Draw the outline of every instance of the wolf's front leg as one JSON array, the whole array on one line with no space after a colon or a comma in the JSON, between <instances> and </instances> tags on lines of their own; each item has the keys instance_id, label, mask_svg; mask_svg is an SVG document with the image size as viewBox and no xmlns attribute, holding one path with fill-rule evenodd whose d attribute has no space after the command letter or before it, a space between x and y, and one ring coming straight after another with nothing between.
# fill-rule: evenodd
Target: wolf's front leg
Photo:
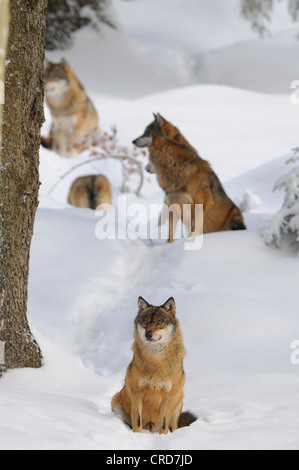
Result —
<instances>
[{"instance_id":1,"label":"wolf's front leg","mask_svg":"<svg viewBox=\"0 0 299 470\"><path fill-rule=\"evenodd\" d=\"M169 431L170 416L169 413L169 399L167 399L163 401L160 409L160 428L159 433L162 434L167 434Z\"/></svg>"},{"instance_id":2,"label":"wolf's front leg","mask_svg":"<svg viewBox=\"0 0 299 470\"><path fill-rule=\"evenodd\" d=\"M181 415L183 406L182 403L183 402L180 402L175 409L172 414L170 421L170 428L172 432L176 431L178 428L179 419Z\"/></svg>"},{"instance_id":3,"label":"wolf's front leg","mask_svg":"<svg viewBox=\"0 0 299 470\"><path fill-rule=\"evenodd\" d=\"M138 393L133 396L132 395L131 410L131 416L133 432L141 433L142 431L142 399L141 395Z\"/></svg>"}]
</instances>

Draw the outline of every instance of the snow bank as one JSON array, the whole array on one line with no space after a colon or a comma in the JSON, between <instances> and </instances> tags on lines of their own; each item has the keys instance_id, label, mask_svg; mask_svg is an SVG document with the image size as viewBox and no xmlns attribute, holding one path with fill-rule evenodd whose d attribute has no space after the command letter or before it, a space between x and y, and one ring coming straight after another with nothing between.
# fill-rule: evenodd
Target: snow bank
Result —
<instances>
[{"instance_id":1,"label":"snow bank","mask_svg":"<svg viewBox=\"0 0 299 470\"><path fill-rule=\"evenodd\" d=\"M125 97L130 99L178 86L179 82L174 73L166 68L157 68L142 55L131 40L119 21L116 13L112 7L109 15L117 29L113 29L103 24L98 32L90 26L84 28L76 33L73 47L66 51L46 52L47 58L52 61L60 61L62 57L66 57L70 64L74 66L75 71L90 93L100 92L105 95L117 97Z\"/></svg>"},{"instance_id":2,"label":"snow bank","mask_svg":"<svg viewBox=\"0 0 299 470\"><path fill-rule=\"evenodd\" d=\"M135 0L128 2L113 0L120 20L128 32L132 41L149 60L156 64L159 69L167 69L176 75L182 85L193 83L214 83L269 93L287 93L291 82L298 78L297 60L299 48L298 27L293 24L287 12L287 2L277 3L275 7L272 22L269 26L270 34L262 39L252 30L250 24L240 16L240 0L214 0L210 2L203 0Z\"/></svg>"},{"instance_id":3,"label":"snow bank","mask_svg":"<svg viewBox=\"0 0 299 470\"><path fill-rule=\"evenodd\" d=\"M195 59L196 64L195 69L195 74L198 80L203 83L224 83L230 86L259 91L267 93L288 93L292 82L298 78L298 69L295 63L295 58L299 52L299 42L297 36L298 30L296 26L286 31L277 33L265 38L258 38L254 40L244 41L226 47L211 51L198 54Z\"/></svg>"},{"instance_id":4,"label":"snow bank","mask_svg":"<svg viewBox=\"0 0 299 470\"><path fill-rule=\"evenodd\" d=\"M277 153L286 154L293 145L297 134L296 108L283 96L267 96L220 87L198 87L180 89L131 102L93 95L96 106L101 110L102 124L117 123L121 142L126 145L139 135L151 118L151 112L157 110L173 121L219 172L230 194L241 199L246 191L255 191L263 204L252 213L245 214L249 232L214 234L205 237L202 251L187 253L183 241L170 246L127 240L98 240L94 234L98 220L90 210L70 208L65 202L72 181L79 173L104 172L113 183L114 205L118 203L120 170L116 163L98 162L77 171L62 181L51 196L46 193L60 175L88 156L82 155L73 160L64 160L43 149L41 153L41 205L38 211L31 259L29 309L35 332L44 352L46 366L40 371L10 371L0 383L0 392L4 405L0 428L2 448L131 449L296 449L299 418L297 394L299 383L297 367L291 363L291 343L298 338L297 289L298 259L290 252L266 247L260 233L282 202L272 193L273 183L285 168L285 157L276 158ZM132 356L133 323L138 295L160 305L173 294L176 300L188 355L185 361L187 380L185 392L185 408L197 413L199 419L193 426L164 437L147 433L135 437L110 411L111 396L122 387L126 369ZM163 202L163 195L154 177L147 177L140 201L136 196L128 195L128 205L141 201L145 205Z\"/></svg>"},{"instance_id":5,"label":"snow bank","mask_svg":"<svg viewBox=\"0 0 299 470\"><path fill-rule=\"evenodd\" d=\"M147 247L140 241L99 241L94 237L95 217L89 210L74 210L40 209L38 213L31 263L29 311L34 324L34 332L43 350L45 366L40 370L9 371L0 381L1 406L0 443L1 449L237 449L297 449L299 410L297 396L299 381L296 367L290 361L291 351L290 346L298 330L296 275L298 260L287 253L266 248L258 232L206 236L203 250L191 255L184 251L182 241L172 246ZM138 294L158 305L171 295L175 296L188 354L185 363L187 379L185 394L185 408L197 413L200 419L191 427L163 437L146 432L135 436L110 411L110 399L122 385L126 368L131 358L130 346L133 338L133 325Z\"/></svg>"},{"instance_id":6,"label":"snow bank","mask_svg":"<svg viewBox=\"0 0 299 470\"><path fill-rule=\"evenodd\" d=\"M247 22L241 18L239 0L214 0L210 2L203 0L133 0L129 1L113 0L109 13L117 29L102 25L99 32L88 26L76 33L75 42L71 50L46 53L50 60L59 61L64 55L73 66L89 92L132 99L195 83L220 84L269 93L288 93L292 81L298 79L297 59L299 47L297 36L297 27L292 24L285 7L286 2L277 5L270 29L271 35L263 39L258 38Z\"/></svg>"}]
</instances>

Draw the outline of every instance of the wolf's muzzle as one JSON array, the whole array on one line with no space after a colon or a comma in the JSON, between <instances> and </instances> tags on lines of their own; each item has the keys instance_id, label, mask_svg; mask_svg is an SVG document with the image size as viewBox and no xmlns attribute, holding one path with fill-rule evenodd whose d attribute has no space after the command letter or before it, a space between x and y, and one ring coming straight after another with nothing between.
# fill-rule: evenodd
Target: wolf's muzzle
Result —
<instances>
[{"instance_id":1,"label":"wolf's muzzle","mask_svg":"<svg viewBox=\"0 0 299 470\"><path fill-rule=\"evenodd\" d=\"M152 340L153 336L153 335L152 331L147 331L149 332L146 332L145 336L148 341Z\"/></svg>"}]
</instances>

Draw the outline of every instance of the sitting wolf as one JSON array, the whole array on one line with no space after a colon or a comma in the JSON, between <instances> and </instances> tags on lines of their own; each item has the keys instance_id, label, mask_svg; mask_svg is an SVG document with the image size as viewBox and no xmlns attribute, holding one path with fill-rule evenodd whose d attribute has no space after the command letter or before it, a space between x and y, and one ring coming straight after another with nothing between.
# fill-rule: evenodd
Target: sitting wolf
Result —
<instances>
[{"instance_id":1,"label":"sitting wolf","mask_svg":"<svg viewBox=\"0 0 299 470\"><path fill-rule=\"evenodd\" d=\"M83 150L83 143L98 127L99 122L98 115L92 103L88 97L82 85L79 81L66 60L63 58L61 62L57 64L46 61L45 76L45 83L44 85L46 100L51 112L53 123L48 137L42 137L41 143L45 148L53 150L63 157L74 157Z\"/></svg>"}]
</instances>

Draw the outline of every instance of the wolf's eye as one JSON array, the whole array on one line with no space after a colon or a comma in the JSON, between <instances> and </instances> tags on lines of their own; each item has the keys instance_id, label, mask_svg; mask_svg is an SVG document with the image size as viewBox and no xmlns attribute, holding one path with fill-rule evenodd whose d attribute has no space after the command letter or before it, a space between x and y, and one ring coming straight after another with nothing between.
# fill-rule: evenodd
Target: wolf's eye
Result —
<instances>
[{"instance_id":1,"label":"wolf's eye","mask_svg":"<svg viewBox=\"0 0 299 470\"><path fill-rule=\"evenodd\" d=\"M145 319L143 323L145 323L143 324L147 326L148 325L148 321L146 320Z\"/></svg>"},{"instance_id":2,"label":"wolf's eye","mask_svg":"<svg viewBox=\"0 0 299 470\"><path fill-rule=\"evenodd\" d=\"M158 325L162 325L163 324L163 320L159 320L161 321L158 321Z\"/></svg>"}]
</instances>

